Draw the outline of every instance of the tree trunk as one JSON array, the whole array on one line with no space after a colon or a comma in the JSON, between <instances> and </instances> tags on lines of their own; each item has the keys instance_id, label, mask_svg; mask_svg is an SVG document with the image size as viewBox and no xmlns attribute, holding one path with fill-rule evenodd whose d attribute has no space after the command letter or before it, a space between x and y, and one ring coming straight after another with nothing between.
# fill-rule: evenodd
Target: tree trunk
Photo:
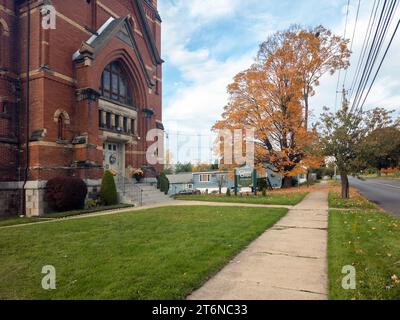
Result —
<instances>
[{"instance_id":1,"label":"tree trunk","mask_svg":"<svg viewBox=\"0 0 400 320\"><path fill-rule=\"evenodd\" d=\"M285 176L283 179L282 183L282 187L283 189L292 187L292 182L293 178L289 176Z\"/></svg>"},{"instance_id":2,"label":"tree trunk","mask_svg":"<svg viewBox=\"0 0 400 320\"><path fill-rule=\"evenodd\" d=\"M380 169L377 169L376 172L377 176L380 177L381 177L381 173Z\"/></svg>"},{"instance_id":3,"label":"tree trunk","mask_svg":"<svg viewBox=\"0 0 400 320\"><path fill-rule=\"evenodd\" d=\"M304 127L307 132L308 130L308 118L309 106L309 102L308 93L306 93L304 94L305 110L305 123Z\"/></svg>"},{"instance_id":4,"label":"tree trunk","mask_svg":"<svg viewBox=\"0 0 400 320\"><path fill-rule=\"evenodd\" d=\"M342 189L341 191L342 199L349 199L350 196L349 191L349 183L347 173L343 173L341 170L341 183Z\"/></svg>"}]
</instances>

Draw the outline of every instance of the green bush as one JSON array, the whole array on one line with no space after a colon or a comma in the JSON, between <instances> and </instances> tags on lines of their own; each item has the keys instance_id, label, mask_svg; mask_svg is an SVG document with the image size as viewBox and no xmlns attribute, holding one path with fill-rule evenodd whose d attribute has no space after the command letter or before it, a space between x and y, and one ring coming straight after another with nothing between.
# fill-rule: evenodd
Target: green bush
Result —
<instances>
[{"instance_id":1,"label":"green bush","mask_svg":"<svg viewBox=\"0 0 400 320\"><path fill-rule=\"evenodd\" d=\"M166 194L168 194L169 188L170 186L169 181L167 177L165 172L161 172L157 180L157 185L158 189Z\"/></svg>"},{"instance_id":2,"label":"green bush","mask_svg":"<svg viewBox=\"0 0 400 320\"><path fill-rule=\"evenodd\" d=\"M118 204L118 200L117 191L115 183L114 178L110 171L106 170L108 171L105 171L102 180L100 195L101 201L106 205L114 205Z\"/></svg>"},{"instance_id":3,"label":"green bush","mask_svg":"<svg viewBox=\"0 0 400 320\"><path fill-rule=\"evenodd\" d=\"M227 188L226 195L228 197L232 196L231 195L231 191L230 188Z\"/></svg>"},{"instance_id":4,"label":"green bush","mask_svg":"<svg viewBox=\"0 0 400 320\"><path fill-rule=\"evenodd\" d=\"M84 208L85 200L87 193L87 188L86 184L82 179L74 177L58 177L51 179L47 182L44 197L44 199L47 203L51 209L59 212L64 211L75 210Z\"/></svg>"},{"instance_id":5,"label":"green bush","mask_svg":"<svg viewBox=\"0 0 400 320\"><path fill-rule=\"evenodd\" d=\"M267 178L265 177L261 178L257 178L257 189L260 190L267 189L268 187Z\"/></svg>"}]
</instances>

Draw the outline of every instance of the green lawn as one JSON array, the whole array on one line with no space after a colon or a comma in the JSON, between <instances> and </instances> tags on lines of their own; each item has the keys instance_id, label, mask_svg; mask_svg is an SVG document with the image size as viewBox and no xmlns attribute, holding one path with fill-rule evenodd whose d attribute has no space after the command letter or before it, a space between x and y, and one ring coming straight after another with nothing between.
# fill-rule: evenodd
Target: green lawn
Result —
<instances>
[{"instance_id":1,"label":"green lawn","mask_svg":"<svg viewBox=\"0 0 400 320\"><path fill-rule=\"evenodd\" d=\"M233 195L229 197L224 195L184 195L175 197L178 200L196 201L217 202L240 203L260 204L271 205L295 205L299 203L304 199L308 192L294 192L292 193L277 193L269 194L265 197L260 195L256 196L252 195L234 196Z\"/></svg>"},{"instance_id":2,"label":"green lawn","mask_svg":"<svg viewBox=\"0 0 400 320\"><path fill-rule=\"evenodd\" d=\"M81 215L105 211L109 211L121 209L125 209L133 207L132 205L119 204L119 205L106 206L102 206L89 209L76 210L64 212L60 212L48 213L40 217L12 217L0 218L0 227L2 227L23 224L27 224L41 222L48 220L58 219Z\"/></svg>"},{"instance_id":3,"label":"green lawn","mask_svg":"<svg viewBox=\"0 0 400 320\"><path fill-rule=\"evenodd\" d=\"M376 211L345 211L331 210L329 218L329 239L328 250L330 299L400 299L400 262L400 221L383 212ZM344 276L341 272L342 266L353 265L356 270L356 290L344 290L341 286L341 281Z\"/></svg>"},{"instance_id":4,"label":"green lawn","mask_svg":"<svg viewBox=\"0 0 400 320\"><path fill-rule=\"evenodd\" d=\"M52 220L51 219L37 218L30 218L22 217L24 218L16 217L8 217L6 218L0 218L0 227L11 226L13 225L26 224L34 223L48 220Z\"/></svg>"},{"instance_id":5,"label":"green lawn","mask_svg":"<svg viewBox=\"0 0 400 320\"><path fill-rule=\"evenodd\" d=\"M0 299L183 299L195 289L199 287L253 240L285 215L287 209L235 207L191 207L166 207L105 216L58 221L45 224L32 224L27 226L0 230ZM42 290L41 285L42 276L41 271L44 265L54 265L57 273L57 289L50 291Z\"/></svg>"},{"instance_id":6,"label":"green lawn","mask_svg":"<svg viewBox=\"0 0 400 320\"><path fill-rule=\"evenodd\" d=\"M104 206L100 206L88 209L75 210L63 212L57 212L49 213L45 214L45 217L52 218L64 218L74 216L87 214L105 211L109 211L123 209L134 207L133 205L121 204L116 204L118 205Z\"/></svg>"},{"instance_id":7,"label":"green lawn","mask_svg":"<svg viewBox=\"0 0 400 320\"><path fill-rule=\"evenodd\" d=\"M350 199L343 199L341 198L341 194L338 192L330 192L329 195L329 206L330 208L353 209L378 209L378 208L374 203L370 202L359 194L351 194L351 195Z\"/></svg>"}]
</instances>

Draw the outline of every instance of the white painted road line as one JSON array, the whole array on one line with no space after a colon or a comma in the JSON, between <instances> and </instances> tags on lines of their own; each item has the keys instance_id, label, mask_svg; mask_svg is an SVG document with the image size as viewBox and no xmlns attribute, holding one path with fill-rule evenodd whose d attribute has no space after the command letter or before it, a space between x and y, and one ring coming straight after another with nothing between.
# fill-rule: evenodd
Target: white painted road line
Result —
<instances>
[{"instance_id":1,"label":"white painted road line","mask_svg":"<svg viewBox=\"0 0 400 320\"><path fill-rule=\"evenodd\" d=\"M372 184L376 184L385 186L397 189L400 189L400 187L399 186L395 186L387 184L377 182L373 182Z\"/></svg>"}]
</instances>

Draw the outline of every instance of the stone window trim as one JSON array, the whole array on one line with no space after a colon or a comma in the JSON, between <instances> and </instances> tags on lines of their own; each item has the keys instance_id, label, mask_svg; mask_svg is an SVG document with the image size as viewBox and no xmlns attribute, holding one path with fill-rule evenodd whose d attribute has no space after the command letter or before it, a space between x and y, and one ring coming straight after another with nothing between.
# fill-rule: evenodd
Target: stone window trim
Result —
<instances>
[{"instance_id":1,"label":"stone window trim","mask_svg":"<svg viewBox=\"0 0 400 320\"><path fill-rule=\"evenodd\" d=\"M2 18L0 18L0 36L4 36L3 35L8 37L9 35L10 37L10 32L7 22Z\"/></svg>"},{"instance_id":2,"label":"stone window trim","mask_svg":"<svg viewBox=\"0 0 400 320\"><path fill-rule=\"evenodd\" d=\"M99 126L101 130L105 130L115 132L113 131L117 131L121 134L135 135L136 131L135 127L132 128L132 123L134 127L136 123L136 116L131 114L124 113L112 111L105 109L99 108ZM119 127L122 130L118 130ZM118 120L118 123L115 122Z\"/></svg>"},{"instance_id":3,"label":"stone window trim","mask_svg":"<svg viewBox=\"0 0 400 320\"><path fill-rule=\"evenodd\" d=\"M62 115L64 119L64 123L65 125L69 125L70 123L70 118L69 114L65 111L61 109L58 109L54 114L54 122L57 123L59 122L59 119L61 115Z\"/></svg>"}]
</instances>

